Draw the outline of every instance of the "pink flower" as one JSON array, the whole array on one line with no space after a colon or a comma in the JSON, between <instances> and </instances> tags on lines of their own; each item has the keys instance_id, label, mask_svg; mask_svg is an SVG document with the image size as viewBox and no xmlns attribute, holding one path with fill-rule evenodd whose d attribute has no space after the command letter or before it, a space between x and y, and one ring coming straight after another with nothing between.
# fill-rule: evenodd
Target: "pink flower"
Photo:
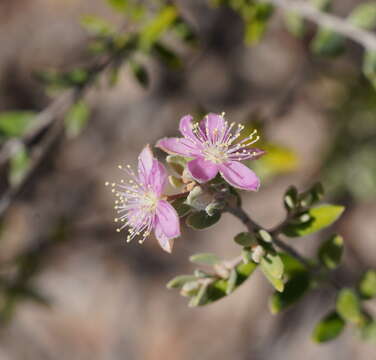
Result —
<instances>
[{"instance_id":1,"label":"pink flower","mask_svg":"<svg viewBox=\"0 0 376 360\"><path fill-rule=\"evenodd\" d=\"M186 164L189 171L194 179L202 183L207 182L214 178L219 172L226 181L231 185L237 188L246 190L257 191L261 182L254 172L240 162L244 160L257 158L264 154L262 150L249 147L259 139L255 131L248 137L239 141L238 139L244 126L239 124L234 132L232 131L236 123L228 124L222 115L210 113L199 123L192 123L192 116L186 115L181 119L179 128L184 138L163 138L157 143L157 147L162 149L168 153L181 155L185 157L194 158Z\"/></svg>"},{"instance_id":2,"label":"pink flower","mask_svg":"<svg viewBox=\"0 0 376 360\"><path fill-rule=\"evenodd\" d=\"M126 182L122 179L120 184L112 184L117 199L115 208L120 216L114 221L123 223L117 230L119 233L123 228L128 228L127 242L130 242L133 238L138 237L140 243L143 243L153 230L161 247L166 251L170 253L172 250L174 239L180 236L180 227L178 215L175 210L162 196L166 184L167 174L165 167L159 161L153 157L150 147L146 146L142 151L138 159L138 172L137 176L128 164L125 169L119 165L119 168L125 170L131 179Z\"/></svg>"}]
</instances>

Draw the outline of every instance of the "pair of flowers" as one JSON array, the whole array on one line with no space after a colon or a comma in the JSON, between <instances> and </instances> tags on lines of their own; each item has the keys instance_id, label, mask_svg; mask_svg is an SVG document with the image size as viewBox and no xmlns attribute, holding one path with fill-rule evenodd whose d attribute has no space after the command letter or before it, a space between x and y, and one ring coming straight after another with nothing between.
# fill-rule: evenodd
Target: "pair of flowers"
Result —
<instances>
[{"instance_id":1,"label":"pair of flowers","mask_svg":"<svg viewBox=\"0 0 376 360\"><path fill-rule=\"evenodd\" d=\"M187 169L194 180L202 184L215 178L218 173L232 186L243 190L258 191L260 182L256 174L240 161L257 158L263 154L262 150L249 147L259 139L254 132L246 138L240 139L241 133L244 128L242 125L228 124L223 115L210 113L199 123L194 123L192 116L188 115L181 118L179 128L183 138L164 138L158 141L156 146L168 153L182 156L191 159L187 164ZM128 228L127 242L137 237L141 244L153 231L161 247L170 254L172 250L174 239L180 236L180 227L178 215L163 193L167 182L167 172L163 164L153 157L150 147L146 146L139 155L137 175L129 166L124 167L118 166L126 171L130 179L126 182L122 180L119 184L113 184L113 191L117 198L115 208L120 216L114 221L123 223L116 231Z\"/></svg>"}]
</instances>

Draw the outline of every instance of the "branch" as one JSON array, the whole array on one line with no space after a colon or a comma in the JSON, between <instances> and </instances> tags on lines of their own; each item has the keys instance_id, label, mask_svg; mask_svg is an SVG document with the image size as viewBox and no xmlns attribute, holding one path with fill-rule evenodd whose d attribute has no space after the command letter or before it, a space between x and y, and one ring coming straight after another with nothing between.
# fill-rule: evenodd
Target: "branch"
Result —
<instances>
[{"instance_id":1,"label":"branch","mask_svg":"<svg viewBox=\"0 0 376 360\"><path fill-rule=\"evenodd\" d=\"M327 28L350 39L366 48L367 50L376 51L376 35L360 28L356 26L344 19L322 12L306 2L297 0L263 0L285 10L294 12L322 27Z\"/></svg>"},{"instance_id":2,"label":"branch","mask_svg":"<svg viewBox=\"0 0 376 360\"><path fill-rule=\"evenodd\" d=\"M67 90L54 100L33 119L33 124L27 132L19 139L11 139L6 142L1 149L0 154L0 167L5 166L19 148L20 144L28 144L46 129L46 133L40 143L30 152L31 162L30 167L26 174L20 183L15 186L8 188L2 195L0 199L0 217L2 217L13 201L18 195L27 181L37 168L48 152L54 142L64 130L63 125L64 115L71 106L85 95L85 91L93 85L97 77L106 70L117 60L119 56L125 56L124 52L128 51L127 44L110 55L98 57L87 66L88 78L86 83ZM125 30L124 24L119 31Z\"/></svg>"},{"instance_id":3,"label":"branch","mask_svg":"<svg viewBox=\"0 0 376 360\"><path fill-rule=\"evenodd\" d=\"M278 247L293 257L306 267L309 271L316 272L317 270L305 257L298 253L295 249L291 247L279 238L277 233L273 230L272 237L272 242ZM233 207L227 206L225 209L226 212L230 213L239 219L247 228L250 233L253 233L258 230L263 230L268 231L259 225L249 217L249 215L240 207Z\"/></svg>"}]
</instances>

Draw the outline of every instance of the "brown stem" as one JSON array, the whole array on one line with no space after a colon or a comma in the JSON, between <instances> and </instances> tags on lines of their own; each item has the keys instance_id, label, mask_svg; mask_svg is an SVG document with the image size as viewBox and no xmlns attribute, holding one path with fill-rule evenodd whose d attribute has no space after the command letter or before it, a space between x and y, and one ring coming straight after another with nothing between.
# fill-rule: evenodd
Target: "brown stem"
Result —
<instances>
[{"instance_id":1,"label":"brown stem","mask_svg":"<svg viewBox=\"0 0 376 360\"><path fill-rule=\"evenodd\" d=\"M264 229L249 217L249 215L240 207L233 207L227 206L225 209L226 212L230 213L239 219L247 228L250 233L253 233L258 230L263 230L268 231ZM308 269L312 271L314 269L313 265L293 248L280 239L274 231L272 238L272 242L278 247L296 259L304 265Z\"/></svg>"},{"instance_id":2,"label":"brown stem","mask_svg":"<svg viewBox=\"0 0 376 360\"><path fill-rule=\"evenodd\" d=\"M168 195L167 198L168 201L172 201L178 199L183 198L189 195L189 191L187 191L185 192L172 195Z\"/></svg>"}]
</instances>

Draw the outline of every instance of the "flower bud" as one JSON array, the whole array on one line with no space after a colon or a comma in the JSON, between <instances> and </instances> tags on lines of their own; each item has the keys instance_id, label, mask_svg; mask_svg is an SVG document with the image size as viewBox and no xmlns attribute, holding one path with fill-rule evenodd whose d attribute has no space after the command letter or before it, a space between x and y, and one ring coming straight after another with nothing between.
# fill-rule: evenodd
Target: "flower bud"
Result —
<instances>
[{"instance_id":1,"label":"flower bud","mask_svg":"<svg viewBox=\"0 0 376 360\"><path fill-rule=\"evenodd\" d=\"M195 186L190 192L185 202L192 207L197 210L200 211L206 210L206 209L213 201L214 200L212 195L205 192L203 190L200 186Z\"/></svg>"},{"instance_id":2,"label":"flower bud","mask_svg":"<svg viewBox=\"0 0 376 360\"><path fill-rule=\"evenodd\" d=\"M252 249L252 256L251 254L252 260L256 263L260 263L260 262L262 258L265 254L265 251L262 246L258 245L253 248Z\"/></svg>"}]
</instances>

